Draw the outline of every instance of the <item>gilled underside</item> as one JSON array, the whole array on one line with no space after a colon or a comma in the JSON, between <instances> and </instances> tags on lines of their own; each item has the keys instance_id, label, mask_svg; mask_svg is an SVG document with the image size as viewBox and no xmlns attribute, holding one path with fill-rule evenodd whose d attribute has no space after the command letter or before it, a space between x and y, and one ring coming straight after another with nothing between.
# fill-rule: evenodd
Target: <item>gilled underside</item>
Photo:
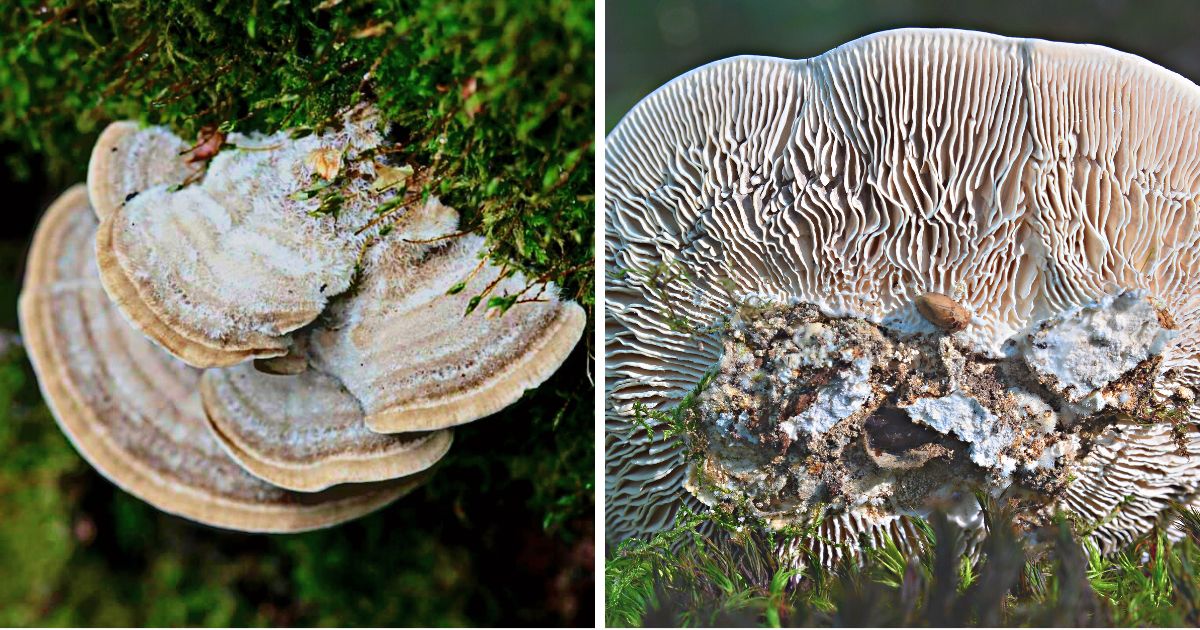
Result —
<instances>
[{"instance_id":1,"label":"gilled underside","mask_svg":"<svg viewBox=\"0 0 1200 630\"><path fill-rule=\"evenodd\" d=\"M661 411L675 407L716 365L731 380L740 340L722 335L721 325L742 303L759 298L796 309L779 317L827 327L833 344L869 355L869 368L838 358L827 367L803 366L793 383L771 383L772 411L750 418L759 384L707 393L709 427L728 421L727 458L709 457L710 478L725 478L762 502L756 509L770 519L822 500L852 506L832 513L818 534L837 543L902 533L909 508L941 487L932 471L941 470L992 489L1011 486L1098 525L1090 534L1106 551L1129 541L1159 522L1172 501L1192 503L1200 486L1199 414L1184 392L1200 382L1200 275L1200 138L1200 88L1142 59L1100 47L1014 39L960 31L908 29L866 37L809 60L737 57L688 72L645 99L610 133L606 155L606 458L607 532L614 541L670 528L679 509L721 499L687 467L692 443L669 437L663 421L635 417L635 405ZM1039 327L1101 302L1105 313L1129 293L1175 320L1160 340L1139 342L1141 360L1063 391L1046 384L1059 376L1053 353L1013 348ZM920 317L914 301L927 292L954 294L972 315L970 326L949 338ZM795 339L796 333L752 318L733 327L747 334ZM1098 382L1121 385L1129 397L1089 411ZM1058 331L1076 347L1094 329L1095 317ZM878 478L925 479L887 490ZM742 347L788 354L770 342ZM731 472L747 452L757 464Z\"/></svg>"}]
</instances>

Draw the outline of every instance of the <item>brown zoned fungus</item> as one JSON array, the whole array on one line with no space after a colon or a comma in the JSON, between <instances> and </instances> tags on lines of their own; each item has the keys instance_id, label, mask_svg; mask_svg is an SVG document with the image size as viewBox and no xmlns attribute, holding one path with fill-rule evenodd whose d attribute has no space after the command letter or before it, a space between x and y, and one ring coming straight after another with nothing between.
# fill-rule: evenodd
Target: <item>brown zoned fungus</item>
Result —
<instances>
[{"instance_id":1,"label":"brown zoned fungus","mask_svg":"<svg viewBox=\"0 0 1200 630\"><path fill-rule=\"evenodd\" d=\"M250 359L286 355L292 332L316 320L332 297L350 288L361 251L384 224L368 229L374 210L397 194L373 189L382 134L368 108L349 111L340 128L292 140L287 130L270 136L231 134L226 141L232 146L212 159L202 180L181 188L184 179L166 180L164 174L180 175L178 169L153 170L144 160L177 152L186 143L158 128L119 135L115 146L141 149L118 151L119 160L105 159L108 142L96 146L91 164L104 165L103 174L90 177L90 191L127 191L130 181L153 184L110 210L98 200L102 219L96 244L101 277L107 291L134 325L186 362L197 367L228 366ZM335 171L315 168L327 152L351 164ZM129 123L114 123L125 131Z\"/></svg>"},{"instance_id":2,"label":"brown zoned fungus","mask_svg":"<svg viewBox=\"0 0 1200 630\"><path fill-rule=\"evenodd\" d=\"M265 373L298 375L311 366L336 378L362 405L367 424L378 432L425 431L461 424L498 411L547 378L563 362L583 332L585 314L577 304L559 299L554 285L533 282L488 263L482 237L458 233L459 214L431 197L422 205L402 204L405 169L384 162L384 138L371 109L360 106L345 113L339 128L294 139L287 131L266 137L231 134L201 181L181 188L179 180L123 175L145 171L139 156L168 154L187 144L155 127L122 138L118 144L144 147L120 165L103 160L108 144L96 146L93 163L106 163L107 177L115 182L138 180L151 185L105 215L96 243L102 280L124 314L147 334L189 364L204 368L231 365L251 359ZM506 313L487 308L468 309L471 298L484 293L513 300Z\"/></svg>"},{"instance_id":3,"label":"brown zoned fungus","mask_svg":"<svg viewBox=\"0 0 1200 630\"><path fill-rule=\"evenodd\" d=\"M433 465L450 449L451 431L383 435L372 432L364 422L360 403L334 378L313 369L294 376L276 376L258 372L249 364L206 371L200 383L204 407L216 436L238 462L255 475L275 485L296 491L318 491L340 483L386 480L419 472Z\"/></svg>"},{"instance_id":4,"label":"brown zoned fungus","mask_svg":"<svg viewBox=\"0 0 1200 630\"><path fill-rule=\"evenodd\" d=\"M94 216L82 186L68 191L43 220L32 254L20 312L35 369L55 416L88 460L122 487L166 510L218 526L259 531L290 531L339 523L396 498L418 483L451 446L450 428L497 412L549 377L563 363L584 329L584 309L558 297L556 288L490 264L482 237L459 233L459 214L432 197L420 204L403 193L412 168L386 163L388 148L371 109L358 106L322 134L225 135L194 147L163 130L117 122L103 133L90 161L88 192L93 196ZM508 308L474 307L485 294Z\"/></svg>"},{"instance_id":5,"label":"brown zoned fungus","mask_svg":"<svg viewBox=\"0 0 1200 630\"><path fill-rule=\"evenodd\" d=\"M916 518L940 506L962 525L978 528L982 520L974 490L1013 504L1031 531L1061 509L1074 517L1106 552L1115 549L1159 523L1172 501L1195 505L1200 487L1200 450L1195 389L1200 382L1200 137L1200 87L1139 58L1096 46L1013 39L961 31L909 29L871 35L807 61L742 56L706 65L665 85L633 109L609 135L606 163L607 530L613 541L670 527L680 506L728 508L777 530L800 532L815 521L816 537L790 537L788 553L805 546L826 564L864 539L911 542ZM637 409L670 410L703 381L677 427Z\"/></svg>"},{"instance_id":6,"label":"brown zoned fungus","mask_svg":"<svg viewBox=\"0 0 1200 630\"><path fill-rule=\"evenodd\" d=\"M331 461L319 471L306 464L313 454L282 451L297 432L318 429L333 420L333 409L344 424L358 426L358 434L428 431L456 425L488 415L514 402L526 388L536 386L562 362L578 338L583 325L581 308L565 308L553 301L516 305L509 314L490 318L478 313L463 317L469 299L498 278L499 270L488 265L476 273L483 241L474 235L443 242L432 239L455 229L457 213L432 199L422 210L397 221L396 230L413 238L391 240L373 247L366 263L363 282L353 295L335 303L319 323L297 335L290 375L271 375L246 365L207 371L202 382L203 400L220 438L249 470L276 484L295 489L316 489L337 481L358 481L395 476L395 472L370 463L339 456L337 444L323 444ZM469 278L465 290L447 296L446 278ZM525 282L517 277L499 280L497 289L519 291Z\"/></svg>"},{"instance_id":7,"label":"brown zoned fungus","mask_svg":"<svg viewBox=\"0 0 1200 630\"><path fill-rule=\"evenodd\" d=\"M88 166L88 195L95 213L103 220L141 192L159 184L182 182L195 171L187 162L185 155L188 149L186 143L165 129L155 128L144 130L135 122L124 121L110 124L96 141Z\"/></svg>"},{"instance_id":8,"label":"brown zoned fungus","mask_svg":"<svg viewBox=\"0 0 1200 630\"><path fill-rule=\"evenodd\" d=\"M239 467L211 435L198 392L201 372L168 355L128 325L105 294L96 271L93 241L98 222L91 209L84 186L75 186L60 197L43 218L30 251L27 275L20 302L21 330L46 400L65 433L89 462L120 487L167 512L215 526L246 531L291 532L328 526L358 517L401 497L421 482L420 475L382 483L350 485L313 494L291 492L262 481Z\"/></svg>"}]
</instances>

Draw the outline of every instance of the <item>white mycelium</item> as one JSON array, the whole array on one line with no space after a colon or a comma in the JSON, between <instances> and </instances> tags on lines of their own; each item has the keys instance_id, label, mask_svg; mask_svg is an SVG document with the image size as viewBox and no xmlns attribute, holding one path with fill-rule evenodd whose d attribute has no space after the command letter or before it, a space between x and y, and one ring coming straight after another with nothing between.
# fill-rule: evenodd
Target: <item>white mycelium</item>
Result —
<instances>
[{"instance_id":1,"label":"white mycelium","mask_svg":"<svg viewBox=\"0 0 1200 630\"><path fill-rule=\"evenodd\" d=\"M863 358L854 360L850 367L838 372L833 382L828 386L818 390L814 403L800 414L780 424L780 428L793 440L798 439L800 433L813 434L823 433L833 427L838 421L851 415L859 410L872 393L868 380L872 365L869 359Z\"/></svg>"},{"instance_id":2,"label":"white mycelium","mask_svg":"<svg viewBox=\"0 0 1200 630\"><path fill-rule=\"evenodd\" d=\"M1171 400L1190 418L1180 425L1153 417L1090 437L1082 428L1115 421L1088 417L1087 408L1047 409L1046 396L998 395L990 404L1013 407L1002 415L1020 427L1028 457L1012 474L1041 476L1026 483L1060 494L1063 507L1098 525L1091 534L1107 548L1151 527L1172 500L1191 503L1197 495L1200 446L1191 391L1200 379L1200 276L1200 136L1200 88L1174 74L1133 56L1100 47L1014 39L960 31L909 29L872 35L808 60L736 57L688 72L644 99L609 135L606 154L606 483L608 535L614 540L669 528L680 505L698 505L687 484L684 441L650 434L631 418L634 402L656 409L672 408L721 359L721 327L741 300L753 296L784 304L811 304L825 316L852 316L908 333L938 334L913 307L915 297L929 291L955 296L972 315L971 326L954 336L954 351L967 358L962 382L988 376L1001 392L1051 386L1060 375L1092 391L1103 382L1104 413L1129 412ZM1009 353L1035 325L1061 317L1085 327L1116 322L1111 315L1080 316L1080 306L1130 290L1144 290L1174 321L1177 336L1135 327L1108 370L1096 371L1064 356L1058 368L1033 357L1027 370ZM821 532L837 542L908 531L903 509L875 506L832 513ZM1074 434L1105 446L1088 449L1065 490L1064 460L1072 459ZM886 456L905 466L955 457L930 450ZM836 477L824 466L822 487L854 489L868 480ZM1014 374L993 374L984 359L1004 363ZM941 365L953 365L953 352L935 349ZM938 389L902 401L950 395ZM899 396L877 380L879 397ZM1037 464L1055 460L1056 474Z\"/></svg>"},{"instance_id":3,"label":"white mycelium","mask_svg":"<svg viewBox=\"0 0 1200 630\"><path fill-rule=\"evenodd\" d=\"M1014 434L1012 428L1001 423L995 415L976 400L957 391L941 398L921 398L904 408L912 420L925 425L943 434L952 434L969 445L968 452L972 461L982 467L999 466L1006 474L1011 472L1016 462L1011 458L1002 458L1001 452L1013 442Z\"/></svg>"},{"instance_id":4,"label":"white mycelium","mask_svg":"<svg viewBox=\"0 0 1200 630\"><path fill-rule=\"evenodd\" d=\"M1058 391L1086 413L1096 413L1119 399L1099 391L1150 357L1162 354L1170 340L1178 335L1178 331L1164 328L1159 311L1147 299L1147 291L1142 290L1107 296L1089 304L1071 309L1050 321L1045 322L1023 342L1021 351L1027 364L1047 381L1047 385Z\"/></svg>"},{"instance_id":5,"label":"white mycelium","mask_svg":"<svg viewBox=\"0 0 1200 630\"><path fill-rule=\"evenodd\" d=\"M969 341L940 333L915 333L881 327L858 318L832 318L804 304L741 309L723 334L725 351L711 384L700 391L695 406L685 412L694 420L686 441L692 453L687 490L706 504L736 503L775 526L803 525L814 507L827 506L837 515L863 510L896 516L926 514L933 500L945 504L949 495L970 500L974 489L1025 496L1030 507L1023 516L1028 521L1049 517L1077 467L1080 447L1119 418L1073 409L1069 389L1032 373L1027 354L1014 352L1002 360L971 350ZM1141 358L1105 383L1104 393L1113 399L1114 413L1143 413L1153 391L1159 347L1151 345ZM1110 349L1117 337L1135 344L1147 327L1166 335L1169 319L1138 292L1130 292L1086 306L1084 313L1118 303L1122 313L1144 312L1135 302L1148 304L1147 317L1114 316L1107 337L1097 338ZM1075 310L1039 323L1007 346L1038 344L1061 328L1072 331ZM1072 409L1070 423L1060 423L1055 408ZM1075 345L1061 352L1077 357Z\"/></svg>"}]
</instances>

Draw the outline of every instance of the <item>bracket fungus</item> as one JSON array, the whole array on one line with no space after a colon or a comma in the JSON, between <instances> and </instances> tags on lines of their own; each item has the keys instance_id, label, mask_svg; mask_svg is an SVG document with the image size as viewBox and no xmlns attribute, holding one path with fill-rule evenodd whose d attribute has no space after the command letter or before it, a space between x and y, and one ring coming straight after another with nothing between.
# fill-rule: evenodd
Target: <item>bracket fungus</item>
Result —
<instances>
[{"instance_id":1,"label":"bracket fungus","mask_svg":"<svg viewBox=\"0 0 1200 630\"><path fill-rule=\"evenodd\" d=\"M968 528L982 523L974 492L983 491L1017 505L1030 532L1060 509L1085 523L1088 535L1109 552L1161 522L1172 501L1196 506L1200 492L1200 435L1195 390L1200 381L1200 140L1190 131L1200 124L1200 87L1144 60L1111 49L950 30L904 29L867 36L809 60L734 57L690 71L645 98L611 131L606 150L606 528L613 541L670 527L680 506L740 509L777 531L817 522L818 533L806 545L823 564L887 533L902 544L915 538L912 520L938 506ZM681 428L661 413L686 399Z\"/></svg>"},{"instance_id":2,"label":"bracket fungus","mask_svg":"<svg viewBox=\"0 0 1200 630\"><path fill-rule=\"evenodd\" d=\"M459 213L431 197L421 203L403 193L411 168L389 164L384 132L370 107L358 106L321 133L229 134L192 146L163 129L116 122L102 133L91 160L88 186L72 188L47 212L35 240L21 302L21 320L36 373L55 417L86 458L117 484L166 511L222 527L254 531L293 531L335 524L394 500L421 482L452 445L450 428L497 412L549 378L579 341L586 322L582 307L559 297L557 288L490 263L483 237L459 231ZM502 305L474 308L485 294Z\"/></svg>"},{"instance_id":3,"label":"bracket fungus","mask_svg":"<svg viewBox=\"0 0 1200 630\"><path fill-rule=\"evenodd\" d=\"M336 482L373 480L414 472L406 467L431 464L449 449L449 431L440 430L494 413L518 399L525 389L541 383L562 363L580 336L584 324L582 309L549 296L544 302L524 304L502 317L487 317L482 311L463 315L470 297L497 280L496 288L518 291L526 282L518 275L499 279L499 270L488 265L476 273L483 240L475 235L444 242L433 236L454 231L458 213L433 199L419 212L398 221L396 232L413 238L395 239L373 248L364 264L364 280L354 294L336 303L320 322L298 335L287 369L277 371L247 364L207 371L202 381L203 400L220 438L247 468L275 484L294 489L316 489ZM332 426L344 427L339 438L356 446L349 457L330 439L323 440L319 455L309 446L296 453L295 445L311 442L294 438L301 432L326 431ZM447 295L445 279L468 278L465 290ZM403 450L407 456L400 461L387 450Z\"/></svg>"},{"instance_id":4,"label":"bracket fungus","mask_svg":"<svg viewBox=\"0 0 1200 630\"><path fill-rule=\"evenodd\" d=\"M102 162L115 136L122 145L159 148L124 152L126 161L106 166L109 180L154 183L105 215L96 243L102 279L124 314L146 334L192 366L220 367L252 360L263 371L290 373L305 370L307 351L365 404L369 423L386 432L433 429L460 424L497 411L546 378L560 365L583 332L585 313L576 303L559 299L553 284L537 283L488 263L482 237L457 233L459 214L432 197L420 206L406 207L398 185L411 170L386 164L384 136L370 107L357 107L343 114L340 127L294 139L286 131L270 136L228 135L228 148L213 158L203 179L182 188L180 175L127 176L146 171L142 156L174 154L187 143L155 127L127 134L127 123L114 123L121 133L105 132L94 150L93 163ZM485 291L514 298L503 317L489 317L486 309L467 309L470 300ZM310 341L302 351L295 346L299 335ZM445 290L458 280L463 285L451 295ZM381 208L395 215L381 222Z\"/></svg>"},{"instance_id":5,"label":"bracket fungus","mask_svg":"<svg viewBox=\"0 0 1200 630\"><path fill-rule=\"evenodd\" d=\"M456 229L458 213L432 199L410 220L397 223L397 232L416 236L382 243L368 254L363 282L355 295L331 307L326 323L313 329L308 346L313 365L337 376L361 402L370 428L378 432L425 431L458 425L493 413L515 402L526 389L539 385L563 362L582 334L585 324L584 310L575 303L560 301L551 285L533 292L541 297L516 302L503 314L470 308L471 299L489 287L499 295L519 296L528 284L523 276L480 261L485 252L483 237L468 234L447 242L432 236ZM446 291L447 280L459 280L463 287L452 293Z\"/></svg>"},{"instance_id":6,"label":"bracket fungus","mask_svg":"<svg viewBox=\"0 0 1200 630\"><path fill-rule=\"evenodd\" d=\"M98 225L83 187L77 186L64 193L50 208L39 226L30 253L26 282L20 300L21 329L42 390L55 418L81 454L112 482L162 510L214 526L247 531L292 532L328 526L357 517L398 499L420 483L420 475L381 483L348 485L315 494L283 490L246 472L229 457L210 432L198 392L201 370L185 365L144 338L121 317L100 285L92 243Z\"/></svg>"},{"instance_id":7,"label":"bracket fungus","mask_svg":"<svg viewBox=\"0 0 1200 630\"><path fill-rule=\"evenodd\" d=\"M103 130L94 147L89 161L87 179L88 195L95 213L102 220L113 214L116 210L142 192L160 184L171 184L184 181L193 171L183 156L189 149L182 139L161 128L142 129L136 122L122 121L111 124Z\"/></svg>"},{"instance_id":8,"label":"bracket fungus","mask_svg":"<svg viewBox=\"0 0 1200 630\"><path fill-rule=\"evenodd\" d=\"M318 491L341 483L379 481L414 474L429 468L446 454L452 441L451 432L441 431L387 435L372 432L365 424L360 404L337 379L312 369L296 375L268 375L247 364L206 371L199 384L205 411L219 440L240 464L257 476L277 486L299 491Z\"/></svg>"},{"instance_id":9,"label":"bracket fungus","mask_svg":"<svg viewBox=\"0 0 1200 630\"><path fill-rule=\"evenodd\" d=\"M198 367L216 367L287 354L290 333L317 319L331 297L350 289L361 248L373 234L365 229L375 209L395 195L371 189L382 134L369 109L357 108L345 114L342 127L293 139L287 130L269 136L230 134L226 141L234 147L213 157L202 180L182 188L183 179L168 180L145 164L146 159L176 152L184 142L157 127L118 135L120 145L145 147L140 151L125 150L122 161L103 160L108 142L95 146L92 162L107 165L91 190L122 189L119 182L144 181L154 184L103 215L96 243L101 276L107 290L134 325L183 360ZM317 195L340 177L346 182L335 195ZM330 161L353 163L337 170L327 167ZM129 123L114 123L124 131Z\"/></svg>"}]
</instances>

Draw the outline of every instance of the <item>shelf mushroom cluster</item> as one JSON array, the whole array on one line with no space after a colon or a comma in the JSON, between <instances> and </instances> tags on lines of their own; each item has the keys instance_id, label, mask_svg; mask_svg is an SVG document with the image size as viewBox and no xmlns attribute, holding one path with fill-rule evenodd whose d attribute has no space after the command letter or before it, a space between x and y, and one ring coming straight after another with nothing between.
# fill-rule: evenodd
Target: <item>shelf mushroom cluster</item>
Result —
<instances>
[{"instance_id":1,"label":"shelf mushroom cluster","mask_svg":"<svg viewBox=\"0 0 1200 630\"><path fill-rule=\"evenodd\" d=\"M458 214L434 198L416 204L402 194L408 170L388 163L384 134L370 108L350 109L335 127L320 133L231 134L205 168L187 143L163 129L116 122L102 133L89 164L88 183L68 189L47 211L35 235L20 303L21 330L42 391L59 424L86 459L119 486L165 511L221 528L282 533L324 527L357 517L399 498L421 483L452 445L452 427L495 413L544 381L561 365L582 334L585 312L575 303L560 299L553 285L537 283L488 263L482 237L458 233ZM471 306L472 297L486 293L510 297L508 311Z\"/></svg>"},{"instance_id":2,"label":"shelf mushroom cluster","mask_svg":"<svg viewBox=\"0 0 1200 630\"><path fill-rule=\"evenodd\" d=\"M816 537L794 543L827 564L866 539L912 541L917 519L938 504L963 526L978 527L982 520L972 490L982 489L1040 516L1064 509L1090 525L1090 536L1106 551L1118 548L1163 520L1172 503L1200 504L1200 406L1200 138L1200 87L1143 59L1104 48L949 30L906 29L870 35L808 60L738 57L712 63L674 79L639 103L609 135L606 153L606 530L613 541L669 528L682 507L741 506L772 527L796 526L824 508ZM674 408L691 392L693 427L682 437L659 416L638 412Z\"/></svg>"}]
</instances>

